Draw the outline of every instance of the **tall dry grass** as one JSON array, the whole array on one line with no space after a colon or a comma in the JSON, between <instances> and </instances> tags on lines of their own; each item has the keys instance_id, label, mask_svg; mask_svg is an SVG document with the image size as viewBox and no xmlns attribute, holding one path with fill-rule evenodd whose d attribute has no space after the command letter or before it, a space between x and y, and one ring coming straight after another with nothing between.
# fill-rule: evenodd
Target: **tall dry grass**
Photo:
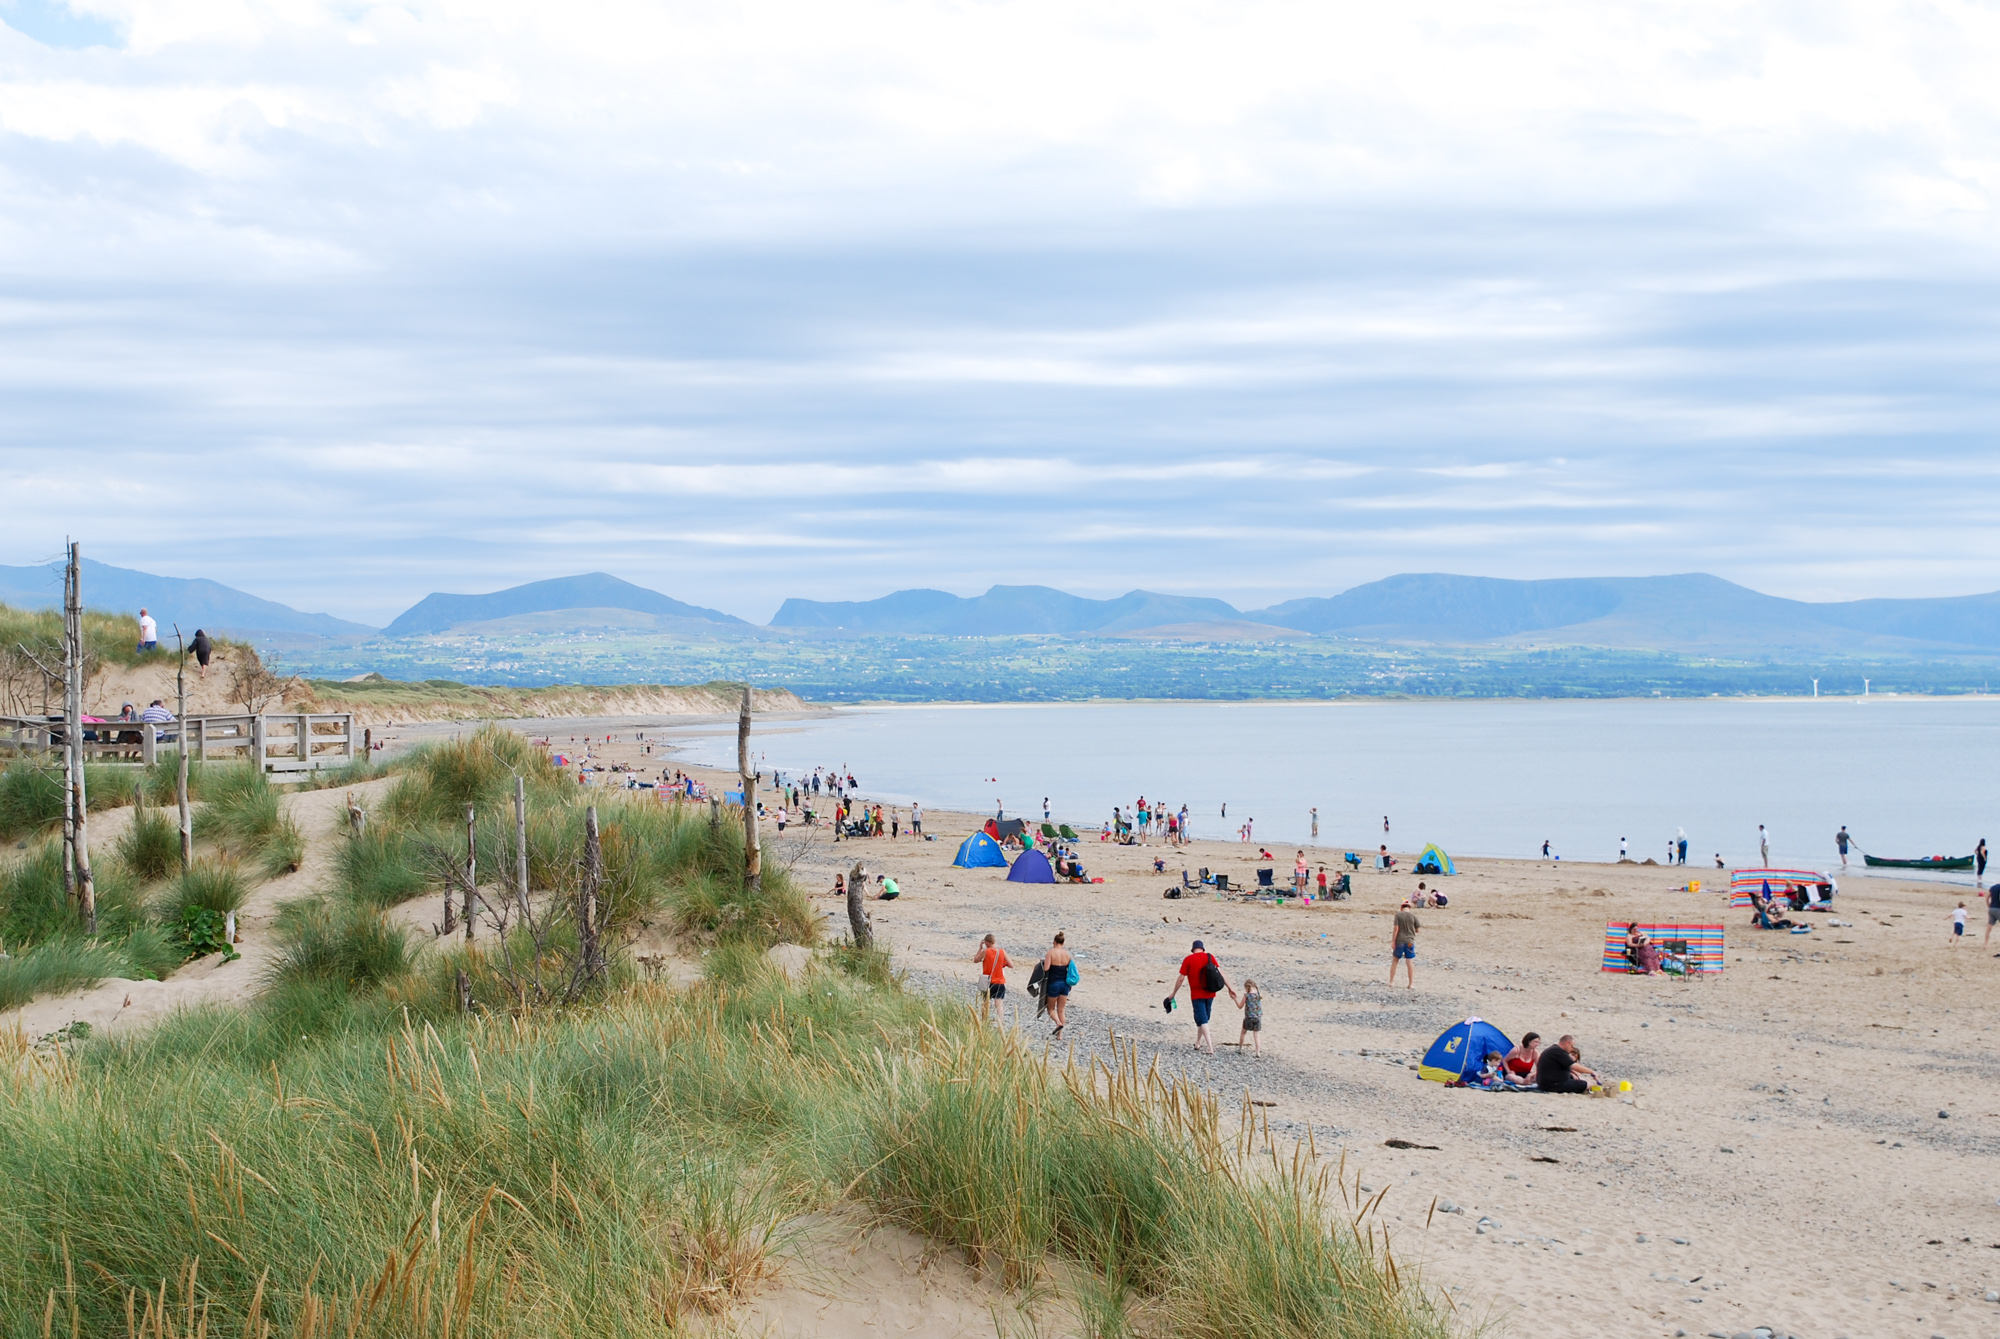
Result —
<instances>
[{"instance_id":1,"label":"tall dry grass","mask_svg":"<svg viewBox=\"0 0 2000 1339\"><path fill-rule=\"evenodd\" d=\"M670 1333L733 1304L768 1275L791 1222L854 1201L948 1242L1019 1283L1067 1257L1106 1281L1099 1332L1279 1339L1443 1336L1448 1327L1418 1283L1393 1267L1316 1159L1268 1152L1252 1122L1235 1125L1210 1099L1138 1066L1065 1074L1014 1048L962 1012L820 974L798 988L759 972L739 984L688 992L638 985L586 1010L461 1019L425 984L366 998L287 991L253 1014L183 1016L147 1038L44 1063L0 1098L0 1219L16 1249L0 1257L0 1326L34 1334L51 1304L88 1334L113 1333L150 1298L206 1310L218 1335L266 1320L279 1332L619 1336Z\"/></svg>"}]
</instances>

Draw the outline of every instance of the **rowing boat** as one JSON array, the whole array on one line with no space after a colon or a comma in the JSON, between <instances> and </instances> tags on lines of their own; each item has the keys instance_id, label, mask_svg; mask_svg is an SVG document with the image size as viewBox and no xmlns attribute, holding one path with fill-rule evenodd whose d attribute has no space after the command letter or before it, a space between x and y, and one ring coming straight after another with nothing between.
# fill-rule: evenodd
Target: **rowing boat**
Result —
<instances>
[{"instance_id":1,"label":"rowing boat","mask_svg":"<svg viewBox=\"0 0 2000 1339\"><path fill-rule=\"evenodd\" d=\"M1864 860L1867 866L1876 867L1949 871L1959 871L1972 869L1974 862L1974 856L1954 857L1936 856L1918 859L1893 859L1864 854Z\"/></svg>"}]
</instances>

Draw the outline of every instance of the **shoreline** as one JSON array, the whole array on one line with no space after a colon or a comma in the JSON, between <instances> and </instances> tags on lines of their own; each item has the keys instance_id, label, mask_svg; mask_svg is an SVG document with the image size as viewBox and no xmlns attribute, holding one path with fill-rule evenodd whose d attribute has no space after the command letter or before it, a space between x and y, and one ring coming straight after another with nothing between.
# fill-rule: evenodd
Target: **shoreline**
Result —
<instances>
[{"instance_id":1,"label":"shoreline","mask_svg":"<svg viewBox=\"0 0 2000 1339\"><path fill-rule=\"evenodd\" d=\"M1203 864L1252 884L1259 865L1286 879L1295 843L1258 846L1199 839L1182 848L1080 843L1082 863L1102 883L1038 885L949 864L958 841L986 815L928 808L926 842L907 836L830 841L827 829L762 826L767 862L782 864L821 909L829 938L845 933L845 904L823 894L857 863L898 880L900 898L866 903L877 934L915 989L973 1006L972 947L991 930L1015 960L1009 999L1054 928L1064 928L1082 971L1062 1041L1027 1010L1009 1021L1056 1066L1109 1058L1110 1035L1222 1098L1264 1102L1275 1139L1313 1139L1325 1165L1380 1196L1400 1260L1476 1317L1511 1320L1551 1335L1740 1333L1764 1325L1805 1336L1984 1331L1984 1290L2000 1286L2000 1222L1989 1190L2000 1164L2000 1049L1979 1006L2000 964L1975 941L1949 947L1946 889L1889 876L1846 887L1809 934L1753 931L1699 867L1464 857L1457 875L1423 880L1448 890L1451 906L1422 911L1416 989L1386 986L1390 916L1419 878L1361 870L1348 900L1289 905L1160 894ZM1452 1091L1411 1070L1438 1033L1471 1015L1492 1021L1509 1036L1576 1034L1587 1064L1634 1089L1618 1098ZM1725 924L1727 963L1718 979L1641 978L1600 971L1605 927L1629 919ZM1215 1056L1194 1053L1187 1013L1160 1010L1180 957L1197 936L1219 957L1231 982L1254 976L1267 1002L1261 1057L1234 1050L1241 1012L1218 998ZM727 784L735 775L667 753L623 759ZM1775 1224L1786 1246L1766 1268ZM618 740L601 754L609 762L633 746ZM1332 847L1306 847L1334 869Z\"/></svg>"}]
</instances>

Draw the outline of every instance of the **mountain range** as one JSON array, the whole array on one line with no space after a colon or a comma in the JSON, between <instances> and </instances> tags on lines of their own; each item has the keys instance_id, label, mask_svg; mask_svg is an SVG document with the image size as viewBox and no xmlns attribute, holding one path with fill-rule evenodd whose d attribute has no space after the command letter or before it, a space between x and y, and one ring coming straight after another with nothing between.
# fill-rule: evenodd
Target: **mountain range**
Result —
<instances>
[{"instance_id":1,"label":"mountain range","mask_svg":"<svg viewBox=\"0 0 2000 1339\"><path fill-rule=\"evenodd\" d=\"M485 594L431 593L380 630L322 614L306 613L209 581L160 577L85 560L83 586L93 608L151 608L160 621L250 637L342 639L417 637L449 632L504 636L597 628L730 638L786 634L829 635L1147 637L1214 641L1328 635L1357 640L1452 646L1588 646L1692 652L1911 655L2000 653L2000 592L1968 596L1813 603L1766 595L1711 575L1521 580L1440 574L1403 574L1337 593L1244 612L1222 600L1136 590L1112 599L1092 599L1041 586L996 586L973 598L927 589L898 591L873 600L830 602L788 598L766 628L598 572L535 582ZM0 567L0 602L46 608L60 602L60 567Z\"/></svg>"},{"instance_id":2,"label":"mountain range","mask_svg":"<svg viewBox=\"0 0 2000 1339\"><path fill-rule=\"evenodd\" d=\"M374 628L321 613L307 613L209 580L165 577L110 565L85 557L81 564L81 585L86 605L95 609L120 610L135 614L142 606L153 613L170 642L172 624L177 621L189 639L198 628L254 640L272 637L338 638L374 633ZM23 608L60 608L63 598L63 565L59 563L42 566L0 566L0 602Z\"/></svg>"}]
</instances>

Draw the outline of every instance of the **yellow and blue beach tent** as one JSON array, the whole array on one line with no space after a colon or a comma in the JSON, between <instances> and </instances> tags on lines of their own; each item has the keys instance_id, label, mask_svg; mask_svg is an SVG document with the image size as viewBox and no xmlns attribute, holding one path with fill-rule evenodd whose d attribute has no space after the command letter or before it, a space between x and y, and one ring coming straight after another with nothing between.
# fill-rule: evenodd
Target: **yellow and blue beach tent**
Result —
<instances>
[{"instance_id":1,"label":"yellow and blue beach tent","mask_svg":"<svg viewBox=\"0 0 2000 1339\"><path fill-rule=\"evenodd\" d=\"M1443 1083L1478 1074L1490 1049L1504 1055L1513 1048L1513 1043L1496 1027L1477 1017L1471 1017L1445 1030L1433 1043L1421 1061L1418 1071L1421 1078Z\"/></svg>"},{"instance_id":2,"label":"yellow and blue beach tent","mask_svg":"<svg viewBox=\"0 0 2000 1339\"><path fill-rule=\"evenodd\" d=\"M1417 859L1415 872L1431 872L1443 875L1456 875L1455 867L1449 855L1433 843L1425 846Z\"/></svg>"}]
</instances>

